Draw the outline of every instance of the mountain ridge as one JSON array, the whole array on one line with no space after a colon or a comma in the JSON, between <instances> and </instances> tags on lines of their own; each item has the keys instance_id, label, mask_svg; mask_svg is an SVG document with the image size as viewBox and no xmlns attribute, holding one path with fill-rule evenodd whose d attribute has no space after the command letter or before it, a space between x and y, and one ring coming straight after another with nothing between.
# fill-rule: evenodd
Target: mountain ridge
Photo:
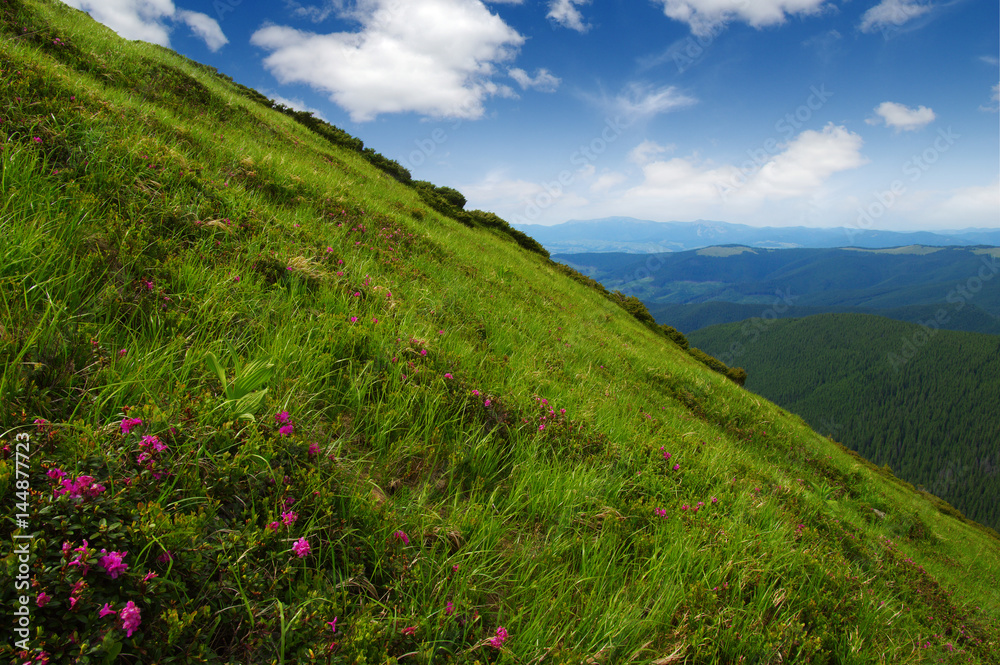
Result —
<instances>
[{"instance_id":1,"label":"mountain ridge","mask_svg":"<svg viewBox=\"0 0 1000 665\"><path fill-rule=\"evenodd\" d=\"M851 246L870 248L883 248L915 244L948 246L963 245L1000 245L1000 230L975 228L943 232L922 231L900 232L844 227L814 229L809 227L756 227L719 221L661 222L624 217L611 217L589 220L573 220L554 225L513 224L517 228L535 238L553 254L596 252L650 253L691 250L714 245L739 244L762 248L831 248Z\"/></svg>"}]
</instances>

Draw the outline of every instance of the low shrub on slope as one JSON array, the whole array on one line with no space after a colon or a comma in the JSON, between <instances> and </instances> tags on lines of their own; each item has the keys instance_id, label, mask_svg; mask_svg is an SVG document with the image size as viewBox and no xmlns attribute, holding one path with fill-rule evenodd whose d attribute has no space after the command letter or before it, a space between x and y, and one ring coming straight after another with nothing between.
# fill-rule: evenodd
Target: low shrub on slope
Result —
<instances>
[{"instance_id":1,"label":"low shrub on slope","mask_svg":"<svg viewBox=\"0 0 1000 665\"><path fill-rule=\"evenodd\" d=\"M489 227L467 226L428 207L418 192L372 166L369 159L256 102L225 80L161 48L124 41L54 1L8 0L0 5L0 131L3 135L0 211L1 494L5 499L0 595L10 636L0 648L9 662L658 663L989 663L1000 643L999 550L995 533L953 518L907 486L810 431L802 422L732 383L595 291L568 278L545 258Z\"/></svg>"}]
</instances>

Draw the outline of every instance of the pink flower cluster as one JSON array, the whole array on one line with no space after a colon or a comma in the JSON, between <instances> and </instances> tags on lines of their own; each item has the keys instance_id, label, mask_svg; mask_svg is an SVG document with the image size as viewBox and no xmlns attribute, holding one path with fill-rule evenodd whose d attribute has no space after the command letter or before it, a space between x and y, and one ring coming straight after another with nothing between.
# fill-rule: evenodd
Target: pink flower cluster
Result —
<instances>
[{"instance_id":1,"label":"pink flower cluster","mask_svg":"<svg viewBox=\"0 0 1000 665\"><path fill-rule=\"evenodd\" d=\"M309 554L311 550L311 547L306 538L302 537L293 544L292 549L295 554L300 558L303 558Z\"/></svg>"},{"instance_id":2,"label":"pink flower cluster","mask_svg":"<svg viewBox=\"0 0 1000 665\"><path fill-rule=\"evenodd\" d=\"M396 539L401 540L405 545L409 545L409 537L405 532L401 530L396 530L393 535Z\"/></svg>"},{"instance_id":3,"label":"pink flower cluster","mask_svg":"<svg viewBox=\"0 0 1000 665\"><path fill-rule=\"evenodd\" d=\"M508 633L506 629L502 626L497 628L495 636L489 640L489 644L496 649L500 649L503 643L508 637Z\"/></svg>"},{"instance_id":4,"label":"pink flower cluster","mask_svg":"<svg viewBox=\"0 0 1000 665\"><path fill-rule=\"evenodd\" d=\"M290 421L290 414L286 411L281 411L274 416L276 422L279 426L278 432L282 436L290 436L294 430L294 428Z\"/></svg>"},{"instance_id":5,"label":"pink flower cluster","mask_svg":"<svg viewBox=\"0 0 1000 665\"><path fill-rule=\"evenodd\" d=\"M155 434L150 436L143 436L139 446L142 450L137 458L137 464L150 471L155 478L158 479L163 475L155 467L157 461L160 453L168 450L168 446L161 441Z\"/></svg>"},{"instance_id":6,"label":"pink flower cluster","mask_svg":"<svg viewBox=\"0 0 1000 665\"><path fill-rule=\"evenodd\" d=\"M127 553L115 551L109 552L105 549L102 549L101 554L103 555L98 560L99 565L101 565L112 579L116 579L127 570L128 566L123 560Z\"/></svg>"},{"instance_id":7,"label":"pink flower cluster","mask_svg":"<svg viewBox=\"0 0 1000 665\"><path fill-rule=\"evenodd\" d=\"M129 418L127 417L122 420L121 425L121 430L123 434L129 434L133 428L142 424L143 423L142 419L138 418Z\"/></svg>"},{"instance_id":8,"label":"pink flower cluster","mask_svg":"<svg viewBox=\"0 0 1000 665\"><path fill-rule=\"evenodd\" d=\"M544 432L547 426L565 424L567 420L565 417L566 409L562 408L557 412L554 408L550 406L547 399L536 396L535 400L541 411L538 422L537 431ZM528 420L522 420L526 425Z\"/></svg>"},{"instance_id":9,"label":"pink flower cluster","mask_svg":"<svg viewBox=\"0 0 1000 665\"><path fill-rule=\"evenodd\" d=\"M71 481L67 478L65 478L66 474L56 467L48 472L49 477L54 479L59 478L61 487L57 487L54 491L55 496L60 496L68 493L70 498L89 499L93 498L104 492L106 488L102 485L94 482L94 478L87 475L82 475Z\"/></svg>"}]
</instances>

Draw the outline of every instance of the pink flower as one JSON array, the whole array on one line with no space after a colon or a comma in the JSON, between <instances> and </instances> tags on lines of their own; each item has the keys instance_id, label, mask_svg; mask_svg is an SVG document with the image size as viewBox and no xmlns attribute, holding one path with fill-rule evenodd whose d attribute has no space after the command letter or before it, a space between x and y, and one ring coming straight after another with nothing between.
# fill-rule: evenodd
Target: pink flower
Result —
<instances>
[{"instance_id":1,"label":"pink flower","mask_svg":"<svg viewBox=\"0 0 1000 665\"><path fill-rule=\"evenodd\" d=\"M454 606L452 601L448 601L446 604L445 612L446 616L449 616L453 614L454 610Z\"/></svg>"},{"instance_id":2,"label":"pink flower","mask_svg":"<svg viewBox=\"0 0 1000 665\"><path fill-rule=\"evenodd\" d=\"M166 550L157 557L157 562L163 564L170 562L173 558L171 550Z\"/></svg>"},{"instance_id":3,"label":"pink flower","mask_svg":"<svg viewBox=\"0 0 1000 665\"><path fill-rule=\"evenodd\" d=\"M497 628L496 635L489 640L489 644L496 649L500 649L503 643L508 637L508 633L504 627L501 626Z\"/></svg>"},{"instance_id":4,"label":"pink flower","mask_svg":"<svg viewBox=\"0 0 1000 665\"><path fill-rule=\"evenodd\" d=\"M420 355L423 356L427 356L427 350L425 349L421 349L420 351Z\"/></svg>"},{"instance_id":5,"label":"pink flower","mask_svg":"<svg viewBox=\"0 0 1000 665\"><path fill-rule=\"evenodd\" d=\"M673 470L676 471L680 470L680 466L679 464L675 464L673 467Z\"/></svg>"},{"instance_id":6,"label":"pink flower","mask_svg":"<svg viewBox=\"0 0 1000 665\"><path fill-rule=\"evenodd\" d=\"M128 434L134 427L142 424L142 419L138 418L127 418L127 417L122 420L121 425L121 430L123 434Z\"/></svg>"},{"instance_id":7,"label":"pink flower","mask_svg":"<svg viewBox=\"0 0 1000 665\"><path fill-rule=\"evenodd\" d=\"M480 394L480 392L479 391L474 389L473 391L472 389L472 395L475 396L479 396Z\"/></svg>"},{"instance_id":8,"label":"pink flower","mask_svg":"<svg viewBox=\"0 0 1000 665\"><path fill-rule=\"evenodd\" d=\"M67 476L67 474L57 467L56 467L49 470L46 475L51 479L55 480L59 480Z\"/></svg>"},{"instance_id":9,"label":"pink flower","mask_svg":"<svg viewBox=\"0 0 1000 665\"><path fill-rule=\"evenodd\" d=\"M33 139L32 140L37 143L41 143L43 142L42 138L38 137L33 137Z\"/></svg>"},{"instance_id":10,"label":"pink flower","mask_svg":"<svg viewBox=\"0 0 1000 665\"><path fill-rule=\"evenodd\" d=\"M47 421L41 418L36 418L32 423L35 424L38 431L43 431L47 422Z\"/></svg>"},{"instance_id":11,"label":"pink flower","mask_svg":"<svg viewBox=\"0 0 1000 665\"><path fill-rule=\"evenodd\" d=\"M398 530L394 532L393 536L398 539L404 542L404 544L409 545L409 539L406 533L401 530Z\"/></svg>"},{"instance_id":12,"label":"pink flower","mask_svg":"<svg viewBox=\"0 0 1000 665\"><path fill-rule=\"evenodd\" d=\"M274 418L277 424L288 424L290 416L287 411L282 411L276 414L275 414Z\"/></svg>"},{"instance_id":13,"label":"pink flower","mask_svg":"<svg viewBox=\"0 0 1000 665\"><path fill-rule=\"evenodd\" d=\"M108 615L117 615L118 612L110 608L109 604L105 603L103 607L99 611L99 616L102 618Z\"/></svg>"},{"instance_id":14,"label":"pink flower","mask_svg":"<svg viewBox=\"0 0 1000 665\"><path fill-rule=\"evenodd\" d=\"M319 452L319 448L317 444L313 443L309 445L308 454L311 457L316 456Z\"/></svg>"},{"instance_id":15,"label":"pink flower","mask_svg":"<svg viewBox=\"0 0 1000 665\"><path fill-rule=\"evenodd\" d=\"M294 429L293 425L287 424L280 427L278 431L281 436L288 436L292 434Z\"/></svg>"},{"instance_id":16,"label":"pink flower","mask_svg":"<svg viewBox=\"0 0 1000 665\"><path fill-rule=\"evenodd\" d=\"M673 455L669 452L665 452L663 453L663 457L665 460L669 460L672 456Z\"/></svg>"},{"instance_id":17,"label":"pink flower","mask_svg":"<svg viewBox=\"0 0 1000 665\"><path fill-rule=\"evenodd\" d=\"M117 579L121 574L127 570L128 565L123 562L123 558L127 555L127 552L121 552L113 551L109 553L106 549L102 549L103 556L99 558L98 562L106 571L112 579Z\"/></svg>"},{"instance_id":18,"label":"pink flower","mask_svg":"<svg viewBox=\"0 0 1000 665\"><path fill-rule=\"evenodd\" d=\"M350 322L353 323L357 322L357 320L358 320L356 316L352 316L351 318L350 316Z\"/></svg>"},{"instance_id":19,"label":"pink flower","mask_svg":"<svg viewBox=\"0 0 1000 665\"><path fill-rule=\"evenodd\" d=\"M286 512L282 512L283 524L291 526L298 518L298 514L294 511L288 511Z\"/></svg>"},{"instance_id":20,"label":"pink flower","mask_svg":"<svg viewBox=\"0 0 1000 665\"><path fill-rule=\"evenodd\" d=\"M484 407L488 407L487 408L491 405L491 401L490 399L486 399L484 402Z\"/></svg>"},{"instance_id":21,"label":"pink flower","mask_svg":"<svg viewBox=\"0 0 1000 665\"><path fill-rule=\"evenodd\" d=\"M267 525L267 528L273 531L275 531L279 528L280 524L278 521L273 521Z\"/></svg>"},{"instance_id":22,"label":"pink flower","mask_svg":"<svg viewBox=\"0 0 1000 665\"><path fill-rule=\"evenodd\" d=\"M311 548L307 540L303 537L302 537L294 543L292 547L293 552L300 558L303 558L309 554L311 550Z\"/></svg>"},{"instance_id":23,"label":"pink flower","mask_svg":"<svg viewBox=\"0 0 1000 665\"><path fill-rule=\"evenodd\" d=\"M450 373L445 373L444 376L444 378L448 379L452 379L454 378L452 374Z\"/></svg>"},{"instance_id":24,"label":"pink flower","mask_svg":"<svg viewBox=\"0 0 1000 665\"><path fill-rule=\"evenodd\" d=\"M542 431L545 429L545 425L543 424L542 424L538 426L538 430L540 431Z\"/></svg>"},{"instance_id":25,"label":"pink flower","mask_svg":"<svg viewBox=\"0 0 1000 665\"><path fill-rule=\"evenodd\" d=\"M336 629L337 617L334 617L332 621L328 622L326 622L331 628L333 633L336 633Z\"/></svg>"},{"instance_id":26,"label":"pink flower","mask_svg":"<svg viewBox=\"0 0 1000 665\"><path fill-rule=\"evenodd\" d=\"M160 441L156 435L150 436L143 436L139 447L146 447L151 446L155 451L160 452L167 450L168 446Z\"/></svg>"},{"instance_id":27,"label":"pink flower","mask_svg":"<svg viewBox=\"0 0 1000 665\"><path fill-rule=\"evenodd\" d=\"M36 599L36 603L39 608L43 607L51 600L52 596L50 596L45 592L43 591L38 594Z\"/></svg>"},{"instance_id":28,"label":"pink flower","mask_svg":"<svg viewBox=\"0 0 1000 665\"><path fill-rule=\"evenodd\" d=\"M713 496L711 499L711 503L713 504L717 504L718 502L718 498Z\"/></svg>"},{"instance_id":29,"label":"pink flower","mask_svg":"<svg viewBox=\"0 0 1000 665\"><path fill-rule=\"evenodd\" d=\"M131 637L133 632L138 628L141 622L140 609L135 605L133 601L128 601L123 609L120 611L119 616L122 622L122 627L127 633L127 637Z\"/></svg>"},{"instance_id":30,"label":"pink flower","mask_svg":"<svg viewBox=\"0 0 1000 665\"><path fill-rule=\"evenodd\" d=\"M149 571L143 578L142 582L147 582L152 579L158 577L158 576L155 572Z\"/></svg>"},{"instance_id":31,"label":"pink flower","mask_svg":"<svg viewBox=\"0 0 1000 665\"><path fill-rule=\"evenodd\" d=\"M412 636L417 630L417 626L412 626L404 628L400 631L404 635Z\"/></svg>"}]
</instances>

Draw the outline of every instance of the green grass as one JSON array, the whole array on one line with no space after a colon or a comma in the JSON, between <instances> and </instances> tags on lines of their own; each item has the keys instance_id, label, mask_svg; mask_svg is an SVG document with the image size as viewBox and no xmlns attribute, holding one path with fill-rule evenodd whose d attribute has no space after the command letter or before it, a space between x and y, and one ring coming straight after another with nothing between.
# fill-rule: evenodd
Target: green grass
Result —
<instances>
[{"instance_id":1,"label":"green grass","mask_svg":"<svg viewBox=\"0 0 1000 665\"><path fill-rule=\"evenodd\" d=\"M999 546L995 533L956 519L910 487L812 432L802 421L740 388L498 228L469 227L427 206L421 194L280 113L265 108L231 83L165 49L120 40L79 13L48 1L9 1L1 5L0 83L4 138L0 224L0 415L6 448L0 467L0 495L16 503L15 434L30 435L30 528L20 530L7 512L2 535L31 535L30 653L19 655L13 639L0 646L11 663L45 651L53 662L618 663L989 663L1000 646ZM69 482L88 474L105 489L84 497L56 496L58 468ZM130 601L140 609L142 621L129 637L118 615L99 616L105 603L118 612ZM123 552L127 571L113 579L100 562L101 551ZM232 383L255 363L273 369L258 385ZM3 549L4 580L16 578L17 554ZM13 582L3 583L0 598L6 608L18 605ZM510 636L497 647L490 643L501 626ZM310 549L302 558L292 548L302 538ZM266 389L237 409L235 398ZM125 433L124 418L143 421Z\"/></svg>"}]
</instances>

